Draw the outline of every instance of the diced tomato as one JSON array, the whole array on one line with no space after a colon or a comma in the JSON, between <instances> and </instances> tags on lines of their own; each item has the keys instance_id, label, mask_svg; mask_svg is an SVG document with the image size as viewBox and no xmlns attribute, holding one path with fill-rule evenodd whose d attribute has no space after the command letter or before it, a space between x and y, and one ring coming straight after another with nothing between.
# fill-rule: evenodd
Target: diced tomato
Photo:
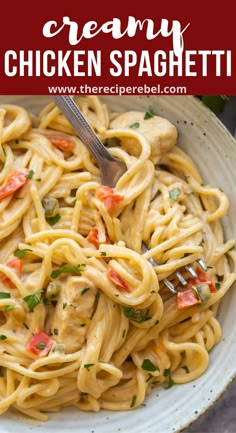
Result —
<instances>
[{"instance_id":1,"label":"diced tomato","mask_svg":"<svg viewBox=\"0 0 236 433\"><path fill-rule=\"evenodd\" d=\"M102 185L97 189L96 193L96 197L101 200L104 204L108 211L112 211L124 198L124 197L116 193L114 189L104 185Z\"/></svg>"},{"instance_id":2,"label":"diced tomato","mask_svg":"<svg viewBox=\"0 0 236 433\"><path fill-rule=\"evenodd\" d=\"M180 310L191 307L192 306L201 302L197 297L193 289L189 289L182 292L178 292L177 295L177 306L178 310Z\"/></svg>"},{"instance_id":3,"label":"diced tomato","mask_svg":"<svg viewBox=\"0 0 236 433\"><path fill-rule=\"evenodd\" d=\"M93 229L91 229L87 237L87 240L94 245L97 249L99 248L100 244L104 243L105 244L109 244L111 243L109 238L106 235L106 240L104 242L100 242L98 236L98 230L95 226Z\"/></svg>"},{"instance_id":4,"label":"diced tomato","mask_svg":"<svg viewBox=\"0 0 236 433\"><path fill-rule=\"evenodd\" d=\"M23 260L19 258L15 258L7 263L6 265L13 270L14 270L18 277L19 275L19 278L22 274L23 264ZM2 273L0 273L0 280L4 283L8 284L10 287L14 287L14 285L10 279L5 275Z\"/></svg>"},{"instance_id":5,"label":"diced tomato","mask_svg":"<svg viewBox=\"0 0 236 433\"><path fill-rule=\"evenodd\" d=\"M74 149L75 145L73 141L71 139L64 136L56 135L49 135L48 137L52 144L59 149L65 152L72 152Z\"/></svg>"},{"instance_id":6,"label":"diced tomato","mask_svg":"<svg viewBox=\"0 0 236 433\"><path fill-rule=\"evenodd\" d=\"M26 183L27 179L26 175L29 174L29 170L25 168L14 172L10 175L9 175L4 183L0 188L0 200L5 198L12 194L16 191Z\"/></svg>"},{"instance_id":7,"label":"diced tomato","mask_svg":"<svg viewBox=\"0 0 236 433\"><path fill-rule=\"evenodd\" d=\"M118 286L124 289L128 292L132 291L131 290L131 289L125 281L121 278L119 274L110 267L108 267L107 271L107 275L110 280Z\"/></svg>"},{"instance_id":8,"label":"diced tomato","mask_svg":"<svg viewBox=\"0 0 236 433\"><path fill-rule=\"evenodd\" d=\"M199 269L196 272L198 277L194 278L193 277L188 280L188 288L191 288L194 284L194 286L199 285L203 283L207 284L209 286L210 290L212 293L216 293L217 292L217 288L216 290L215 286L207 274L207 273Z\"/></svg>"},{"instance_id":9,"label":"diced tomato","mask_svg":"<svg viewBox=\"0 0 236 433\"><path fill-rule=\"evenodd\" d=\"M26 345L26 350L27 350L37 356L42 357L46 356L49 352L51 348L54 343L54 340L49 337L48 335L43 332L39 330L30 338L30 339Z\"/></svg>"}]
</instances>

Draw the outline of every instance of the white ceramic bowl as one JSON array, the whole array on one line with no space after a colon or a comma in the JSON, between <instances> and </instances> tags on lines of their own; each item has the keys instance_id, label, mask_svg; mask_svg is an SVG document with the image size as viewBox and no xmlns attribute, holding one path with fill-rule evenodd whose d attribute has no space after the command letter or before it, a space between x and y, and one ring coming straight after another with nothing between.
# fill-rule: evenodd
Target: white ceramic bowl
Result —
<instances>
[{"instance_id":1,"label":"white ceramic bowl","mask_svg":"<svg viewBox=\"0 0 236 433\"><path fill-rule=\"evenodd\" d=\"M236 362L235 316L236 292L232 288L222 302L219 313L219 319L223 329L223 337L221 341L210 353L210 361L208 370L198 379L191 383L176 386L167 391L162 389L156 389L146 400L146 406L127 412L116 412L102 411L98 413L92 413L80 412L75 409L66 409L59 413L51 414L48 423L41 423L29 420L11 412L2 415L0 419L0 433L13 432L23 433L34 430L38 433L54 432L61 433L65 431L89 433L151 433L176 433L185 428L211 407L233 380L236 374ZM224 221L225 238L231 238L236 236L236 202L234 198L234 192L236 181L236 142L216 116L199 101L192 96L103 96L102 98L109 106L111 110L121 112L129 110L147 111L151 107L155 113L167 118L177 126L179 133L179 146L186 150L195 161L199 168L205 183L218 186L224 190L230 199L230 209ZM49 101L49 97L39 96L1 96L0 102L9 102L22 105L32 112L37 112L43 105Z\"/></svg>"}]
</instances>

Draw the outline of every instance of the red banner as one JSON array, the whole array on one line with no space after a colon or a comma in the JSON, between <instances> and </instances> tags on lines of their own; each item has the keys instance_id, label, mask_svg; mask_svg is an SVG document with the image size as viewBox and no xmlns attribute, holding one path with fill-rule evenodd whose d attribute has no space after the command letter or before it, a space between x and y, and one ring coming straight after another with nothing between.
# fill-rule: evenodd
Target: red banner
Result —
<instances>
[{"instance_id":1,"label":"red banner","mask_svg":"<svg viewBox=\"0 0 236 433\"><path fill-rule=\"evenodd\" d=\"M236 46L233 31L235 27L235 18L228 1L227 7L217 8L216 3L206 11L206 2L200 0L196 3L184 2L151 2L138 5L116 3L108 9L99 2L82 7L82 3L48 1L42 0L38 3L25 1L15 3L5 2L1 14L0 41L0 94L46 94L50 93L75 94L197 94L205 95L235 94L236 86Z\"/></svg>"}]
</instances>

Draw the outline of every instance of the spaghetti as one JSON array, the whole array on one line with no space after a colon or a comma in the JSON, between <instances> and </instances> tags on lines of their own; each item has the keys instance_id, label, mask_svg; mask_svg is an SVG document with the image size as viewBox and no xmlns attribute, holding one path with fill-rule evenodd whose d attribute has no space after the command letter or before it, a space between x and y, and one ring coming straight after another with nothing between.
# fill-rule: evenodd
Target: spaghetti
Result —
<instances>
[{"instance_id":1,"label":"spaghetti","mask_svg":"<svg viewBox=\"0 0 236 433\"><path fill-rule=\"evenodd\" d=\"M197 168L189 156L176 146L177 129L167 120L148 112L109 113L108 108L98 98L90 96L75 99L80 108L111 153L125 162L128 171L118 180L115 190L101 185L99 167L54 103L47 105L33 121L27 111L20 106L2 105L0 109L0 158L1 162L0 187L0 412L4 413L10 406L33 418L43 421L47 420L47 412L58 411L69 405L87 411L98 411L103 408L111 410L128 410L138 407L155 386L167 387L195 380L207 369L210 351L221 339L221 327L216 317L219 303L235 280L235 240L224 241L221 220L228 210L228 199L220 189L204 185ZM162 282L165 278L169 279L179 291L177 296L170 293ZM188 281L187 288L180 287L175 271L180 271ZM189 264L195 266L198 278L190 278L184 268ZM197 260L202 257L208 265L207 274L197 268ZM142 253L142 242L148 246L148 252ZM150 257L156 259L156 267L149 262Z\"/></svg>"}]
</instances>

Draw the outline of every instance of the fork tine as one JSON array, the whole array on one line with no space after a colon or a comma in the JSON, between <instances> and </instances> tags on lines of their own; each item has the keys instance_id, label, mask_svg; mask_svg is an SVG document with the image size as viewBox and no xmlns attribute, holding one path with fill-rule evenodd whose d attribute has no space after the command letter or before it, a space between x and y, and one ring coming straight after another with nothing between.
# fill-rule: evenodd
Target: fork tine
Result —
<instances>
[{"instance_id":1,"label":"fork tine","mask_svg":"<svg viewBox=\"0 0 236 433\"><path fill-rule=\"evenodd\" d=\"M172 293L177 294L177 291L174 286L168 279L164 279L163 282L166 286Z\"/></svg>"},{"instance_id":2,"label":"fork tine","mask_svg":"<svg viewBox=\"0 0 236 433\"><path fill-rule=\"evenodd\" d=\"M191 267L193 266L188 265L184 267L186 268L185 269L190 273L193 278L197 278L197 274L193 268Z\"/></svg>"},{"instance_id":3,"label":"fork tine","mask_svg":"<svg viewBox=\"0 0 236 433\"><path fill-rule=\"evenodd\" d=\"M203 270L206 271L208 270L207 266L204 261L204 260L200 258L200 259L197 260L198 263Z\"/></svg>"},{"instance_id":4,"label":"fork tine","mask_svg":"<svg viewBox=\"0 0 236 433\"><path fill-rule=\"evenodd\" d=\"M166 278L162 281L168 289L174 294L178 293L173 284ZM186 287L188 283L186 279L183 277L181 273L177 271L175 274L181 284L185 287ZM193 278L197 278L197 274L192 266L188 265L184 267L190 274ZM205 271L207 271L207 266L204 261L204 260L200 258L200 259L197 260L197 262L201 268ZM158 264L155 259L151 257L148 260L152 266L158 266ZM149 252L148 251L148 249L144 242L142 244L142 249L143 253Z\"/></svg>"},{"instance_id":5,"label":"fork tine","mask_svg":"<svg viewBox=\"0 0 236 433\"><path fill-rule=\"evenodd\" d=\"M175 274L178 279L183 286L187 286L188 283L187 282L180 272L176 272Z\"/></svg>"}]
</instances>

